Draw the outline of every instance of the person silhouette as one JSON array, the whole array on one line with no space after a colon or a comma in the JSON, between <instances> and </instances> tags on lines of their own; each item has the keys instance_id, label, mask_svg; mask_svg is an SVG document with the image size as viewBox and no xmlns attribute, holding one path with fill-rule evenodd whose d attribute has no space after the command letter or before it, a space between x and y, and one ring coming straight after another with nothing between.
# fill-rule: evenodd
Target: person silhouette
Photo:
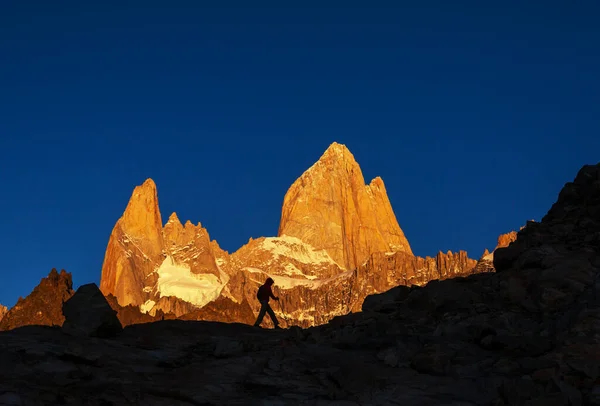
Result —
<instances>
[{"instance_id":1,"label":"person silhouette","mask_svg":"<svg viewBox=\"0 0 600 406\"><path fill-rule=\"evenodd\" d=\"M255 327L259 327L266 313L268 313L275 326L274 329L280 329L279 322L276 317L272 309L269 304L269 299L272 298L278 301L279 297L274 296L271 287L274 283L273 279L269 277L262 286L259 287L257 294L257 298L261 304L261 307L256 321L254 324Z\"/></svg>"}]
</instances>

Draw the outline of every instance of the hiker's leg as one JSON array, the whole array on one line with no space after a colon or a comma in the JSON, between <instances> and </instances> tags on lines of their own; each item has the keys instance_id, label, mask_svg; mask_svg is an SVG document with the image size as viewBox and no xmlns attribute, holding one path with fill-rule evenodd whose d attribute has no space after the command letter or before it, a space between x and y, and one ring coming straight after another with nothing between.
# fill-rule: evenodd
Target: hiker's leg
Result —
<instances>
[{"instance_id":1,"label":"hiker's leg","mask_svg":"<svg viewBox=\"0 0 600 406\"><path fill-rule=\"evenodd\" d=\"M264 317L267 310L268 304L265 302L261 302L261 307L256 321L254 324L254 326L259 326L261 323Z\"/></svg>"},{"instance_id":2,"label":"hiker's leg","mask_svg":"<svg viewBox=\"0 0 600 406\"><path fill-rule=\"evenodd\" d=\"M268 303L267 305L266 303L266 310L268 313L275 326L277 326L279 323L276 317L274 312Z\"/></svg>"}]
</instances>

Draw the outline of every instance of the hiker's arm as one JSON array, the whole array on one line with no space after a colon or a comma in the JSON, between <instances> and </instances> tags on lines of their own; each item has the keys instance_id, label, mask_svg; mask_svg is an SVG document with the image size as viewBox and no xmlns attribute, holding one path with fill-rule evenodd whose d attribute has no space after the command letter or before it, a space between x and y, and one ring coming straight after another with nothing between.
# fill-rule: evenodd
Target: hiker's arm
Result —
<instances>
[{"instance_id":1,"label":"hiker's arm","mask_svg":"<svg viewBox=\"0 0 600 406\"><path fill-rule=\"evenodd\" d=\"M275 296L274 295L271 288L270 290L269 288L269 293L271 298L275 300L279 300L279 298Z\"/></svg>"}]
</instances>

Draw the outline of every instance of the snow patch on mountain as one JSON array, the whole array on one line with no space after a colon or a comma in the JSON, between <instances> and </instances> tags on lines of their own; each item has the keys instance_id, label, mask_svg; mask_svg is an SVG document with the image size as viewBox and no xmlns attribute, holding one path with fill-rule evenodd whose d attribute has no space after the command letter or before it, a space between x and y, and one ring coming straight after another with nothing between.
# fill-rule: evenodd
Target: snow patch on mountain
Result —
<instances>
[{"instance_id":1,"label":"snow patch on mountain","mask_svg":"<svg viewBox=\"0 0 600 406\"><path fill-rule=\"evenodd\" d=\"M131 236L125 232L122 232L124 236L120 242L121 245L125 250L128 254L127 256L130 257L132 254L132 252L126 245L130 244L134 246L139 252L143 257L144 259L149 260L150 258L143 251L136 242L136 240Z\"/></svg>"},{"instance_id":2,"label":"snow patch on mountain","mask_svg":"<svg viewBox=\"0 0 600 406\"><path fill-rule=\"evenodd\" d=\"M268 273L261 269L250 267L245 267L243 269L252 273L262 273L273 279L276 285L282 289L287 290L297 287L305 287L309 289L317 289L336 280L348 278L353 274L353 271L347 271L329 278L322 278L316 279L310 276L306 276L303 278L296 278Z\"/></svg>"},{"instance_id":3,"label":"snow patch on mountain","mask_svg":"<svg viewBox=\"0 0 600 406\"><path fill-rule=\"evenodd\" d=\"M222 296L229 299L235 303L240 303L232 294L228 286L225 286L221 292L221 296Z\"/></svg>"},{"instance_id":4,"label":"snow patch on mountain","mask_svg":"<svg viewBox=\"0 0 600 406\"><path fill-rule=\"evenodd\" d=\"M145 303L139 306L142 313L149 313L156 303L155 301L151 300L147 300Z\"/></svg>"},{"instance_id":5,"label":"snow patch on mountain","mask_svg":"<svg viewBox=\"0 0 600 406\"><path fill-rule=\"evenodd\" d=\"M193 304L201 307L214 300L217 299L226 282L220 281L214 274L196 274L192 273L189 265L176 263L172 256L167 256L157 270L159 276L156 288L161 297L168 296L174 296Z\"/></svg>"},{"instance_id":6,"label":"snow patch on mountain","mask_svg":"<svg viewBox=\"0 0 600 406\"><path fill-rule=\"evenodd\" d=\"M277 257L283 256L297 261L304 264L337 264L329 255L325 250L317 250L309 244L304 242L298 238L285 235L282 235L278 237L266 237L261 243L261 248L272 253Z\"/></svg>"},{"instance_id":7,"label":"snow patch on mountain","mask_svg":"<svg viewBox=\"0 0 600 406\"><path fill-rule=\"evenodd\" d=\"M294 275L303 277L308 279L313 280L317 278L317 276L313 275L307 275L305 274L291 263L289 263L284 266L283 274L290 276L294 276Z\"/></svg>"}]
</instances>

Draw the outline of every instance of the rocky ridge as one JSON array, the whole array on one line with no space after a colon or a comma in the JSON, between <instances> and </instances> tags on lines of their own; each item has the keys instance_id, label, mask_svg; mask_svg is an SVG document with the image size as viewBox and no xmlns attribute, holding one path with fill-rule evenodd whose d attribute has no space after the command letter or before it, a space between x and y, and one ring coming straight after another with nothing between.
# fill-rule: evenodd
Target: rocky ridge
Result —
<instances>
[{"instance_id":1,"label":"rocky ridge","mask_svg":"<svg viewBox=\"0 0 600 406\"><path fill-rule=\"evenodd\" d=\"M172 320L128 326L110 339L75 336L58 327L30 326L0 333L0 403L13 404L119 405L124 404L174 405L354 405L366 404L399 405L600 405L600 214L600 164L583 168L572 183L567 184L541 223L528 223L508 247L497 249L493 260L497 272L431 281L423 286L401 286L366 298L361 312L338 317L321 326L268 331L241 324Z\"/></svg>"},{"instance_id":2,"label":"rocky ridge","mask_svg":"<svg viewBox=\"0 0 600 406\"><path fill-rule=\"evenodd\" d=\"M59 273L56 269L52 269L48 276L42 279L40 282L26 298L19 298L17 302L4 316L0 321L0 331L7 330L23 326L30 325L62 326L64 319L62 311L62 305L74 294L71 274L63 270Z\"/></svg>"}]
</instances>

